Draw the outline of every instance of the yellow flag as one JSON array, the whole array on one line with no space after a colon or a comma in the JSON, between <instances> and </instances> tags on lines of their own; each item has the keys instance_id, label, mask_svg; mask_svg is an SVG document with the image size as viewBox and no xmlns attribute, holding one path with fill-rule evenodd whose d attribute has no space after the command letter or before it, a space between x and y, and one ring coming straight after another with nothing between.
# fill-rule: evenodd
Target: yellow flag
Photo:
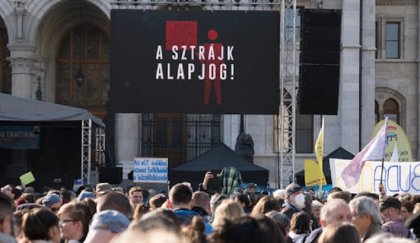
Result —
<instances>
[{"instance_id":1,"label":"yellow flag","mask_svg":"<svg viewBox=\"0 0 420 243\"><path fill-rule=\"evenodd\" d=\"M321 172L323 170L322 165L323 167L323 153L324 135L324 118L322 118L322 125L317 138L314 149L316 157L316 162L319 164Z\"/></svg>"},{"instance_id":2,"label":"yellow flag","mask_svg":"<svg viewBox=\"0 0 420 243\"><path fill-rule=\"evenodd\" d=\"M326 184L326 182L324 174L322 174L320 175L319 167L317 162L313 160L304 160L304 170L305 186L309 187L310 186L315 186L321 184L319 183Z\"/></svg>"},{"instance_id":3,"label":"yellow flag","mask_svg":"<svg viewBox=\"0 0 420 243\"><path fill-rule=\"evenodd\" d=\"M316 161L318 165L318 178L322 178L323 179L319 179L319 195L321 198L322 192L322 185L326 184L325 179L325 177L323 171L323 154L324 140L324 117L322 117L322 124L316 141L314 150L315 152L316 157Z\"/></svg>"}]
</instances>

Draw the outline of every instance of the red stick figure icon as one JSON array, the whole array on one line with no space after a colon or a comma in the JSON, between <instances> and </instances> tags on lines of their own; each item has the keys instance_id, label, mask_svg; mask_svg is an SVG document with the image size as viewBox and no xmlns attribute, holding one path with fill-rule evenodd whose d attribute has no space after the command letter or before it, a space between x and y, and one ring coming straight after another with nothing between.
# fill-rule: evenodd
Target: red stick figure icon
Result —
<instances>
[{"instance_id":1,"label":"red stick figure icon","mask_svg":"<svg viewBox=\"0 0 420 243\"><path fill-rule=\"evenodd\" d=\"M216 104L221 106L222 102L221 84L220 73L220 64L222 64L222 58L220 58L222 54L222 43L217 43L210 42L203 44L205 51L205 55L204 53L205 60L200 59L200 62L204 64L205 71L204 90L204 104L207 105L209 104L210 95L212 90L212 86L214 86L215 93L216 97ZM209 41L214 41L218 38L218 33L215 29L210 29L207 34Z\"/></svg>"}]
</instances>

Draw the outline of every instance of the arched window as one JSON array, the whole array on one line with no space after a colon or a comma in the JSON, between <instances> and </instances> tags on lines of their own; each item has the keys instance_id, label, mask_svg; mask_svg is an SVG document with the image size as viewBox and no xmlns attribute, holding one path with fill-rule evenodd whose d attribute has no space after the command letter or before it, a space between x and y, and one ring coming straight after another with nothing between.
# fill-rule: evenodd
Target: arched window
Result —
<instances>
[{"instance_id":1,"label":"arched window","mask_svg":"<svg viewBox=\"0 0 420 243\"><path fill-rule=\"evenodd\" d=\"M383 106L383 113L384 117L387 117L392 120L399 124L399 106L396 100L392 98L390 98L386 100Z\"/></svg>"},{"instance_id":2,"label":"arched window","mask_svg":"<svg viewBox=\"0 0 420 243\"><path fill-rule=\"evenodd\" d=\"M106 105L109 86L109 37L99 28L90 24L83 24L77 26L69 31L63 38L59 48L57 60L56 102L61 104L81 107L87 109L94 114L102 118L106 117ZM82 83L79 88L76 82L75 77L79 70L81 70L84 78Z\"/></svg>"},{"instance_id":3,"label":"arched window","mask_svg":"<svg viewBox=\"0 0 420 243\"><path fill-rule=\"evenodd\" d=\"M10 55L10 53L7 47L8 39L7 29L6 28L4 22L0 18L0 92L2 93L6 93L11 94L11 70L10 63L7 59Z\"/></svg>"}]
</instances>

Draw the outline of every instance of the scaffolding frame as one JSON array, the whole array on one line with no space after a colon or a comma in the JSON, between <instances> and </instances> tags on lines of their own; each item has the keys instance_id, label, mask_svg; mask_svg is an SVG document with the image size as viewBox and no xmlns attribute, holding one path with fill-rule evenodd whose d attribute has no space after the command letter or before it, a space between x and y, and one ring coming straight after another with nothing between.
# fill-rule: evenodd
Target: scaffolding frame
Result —
<instances>
[{"instance_id":1,"label":"scaffolding frame","mask_svg":"<svg viewBox=\"0 0 420 243\"><path fill-rule=\"evenodd\" d=\"M279 164L279 188L284 188L289 184L295 181L295 161L296 151L295 147L296 131L296 116L297 90L298 86L296 78L297 63L296 60L296 21L297 15L296 4L296 0L281 0L280 44L280 101L278 125L279 129L278 128Z\"/></svg>"}]
</instances>

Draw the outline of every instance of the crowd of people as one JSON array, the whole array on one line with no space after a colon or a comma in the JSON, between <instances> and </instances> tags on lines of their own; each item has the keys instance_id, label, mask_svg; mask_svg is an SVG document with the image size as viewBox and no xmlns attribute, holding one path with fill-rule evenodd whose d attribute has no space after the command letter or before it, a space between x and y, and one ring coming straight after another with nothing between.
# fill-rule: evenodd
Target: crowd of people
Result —
<instances>
[{"instance_id":1,"label":"crowd of people","mask_svg":"<svg viewBox=\"0 0 420 243\"><path fill-rule=\"evenodd\" d=\"M77 191L51 189L42 194L35 192L32 187L6 185L1 188L0 199L0 243L33 243L50 242L54 243L103 242L148 242L229 243L309 243L406 242L420 242L420 195L398 194L388 197L369 192L362 192L354 195L339 188L331 188L327 198L318 198L312 189L307 191L297 184L290 184L284 189L279 189L271 193L257 193L255 184L249 184L245 189L235 188L229 195L223 194L223 183L212 183L214 175L208 171L198 188L186 182L173 185L168 193L161 193L139 186L133 186L127 190L107 183L99 183L95 187L83 186Z\"/></svg>"}]
</instances>

